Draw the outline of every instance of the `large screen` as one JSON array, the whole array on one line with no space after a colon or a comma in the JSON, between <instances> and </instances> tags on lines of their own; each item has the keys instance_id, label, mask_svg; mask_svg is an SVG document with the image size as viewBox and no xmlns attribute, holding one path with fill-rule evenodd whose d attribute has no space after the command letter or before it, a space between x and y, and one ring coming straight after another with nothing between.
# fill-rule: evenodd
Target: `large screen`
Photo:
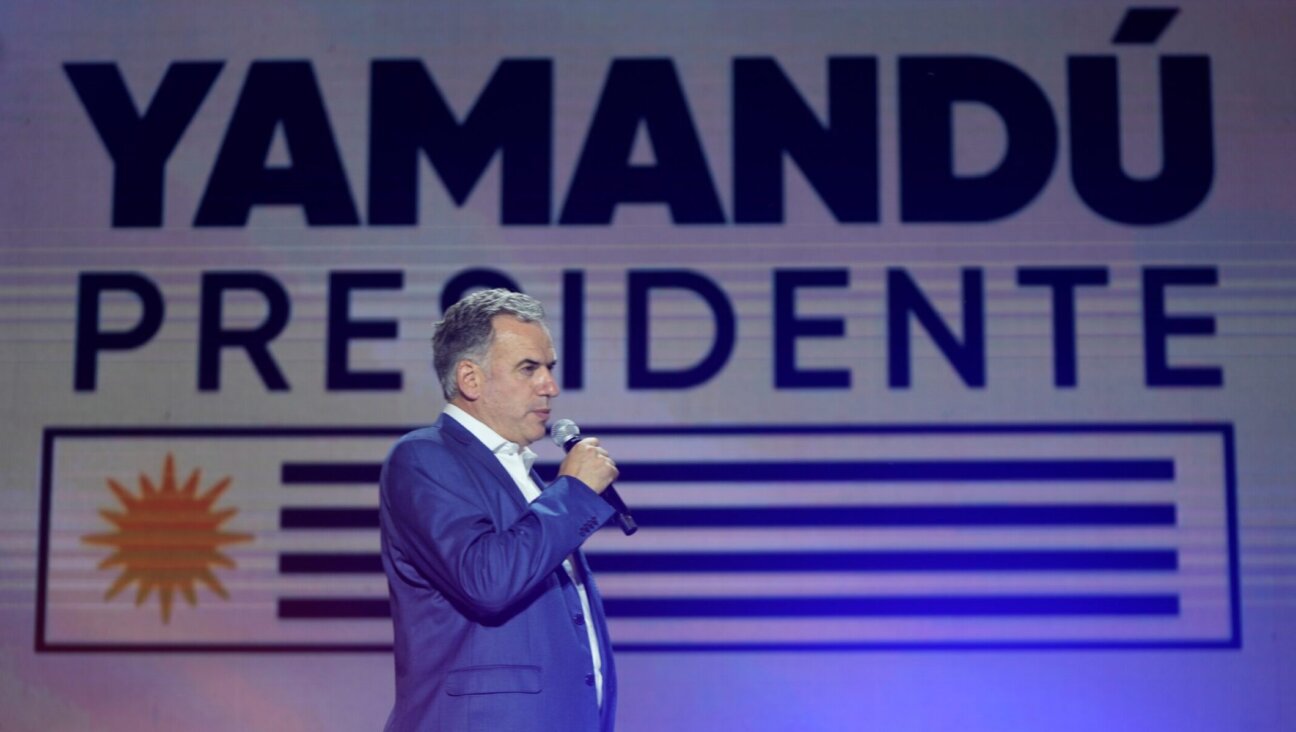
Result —
<instances>
[{"instance_id":1,"label":"large screen","mask_svg":"<svg viewBox=\"0 0 1296 732\"><path fill-rule=\"evenodd\" d=\"M618 730L1290 730L1296 627L1296 233L1296 8L1277 3L763 2L159 3L6 2L0 10L0 615L0 730L379 730L393 701L392 625L379 549L377 472L396 438L437 418L445 403L431 364L432 323L466 292L498 285L542 300L559 359L556 412L602 440L620 464L619 488L643 528L632 537L607 526L584 545L605 601L619 678ZM540 474L553 475L562 451L537 443Z\"/></svg>"}]
</instances>

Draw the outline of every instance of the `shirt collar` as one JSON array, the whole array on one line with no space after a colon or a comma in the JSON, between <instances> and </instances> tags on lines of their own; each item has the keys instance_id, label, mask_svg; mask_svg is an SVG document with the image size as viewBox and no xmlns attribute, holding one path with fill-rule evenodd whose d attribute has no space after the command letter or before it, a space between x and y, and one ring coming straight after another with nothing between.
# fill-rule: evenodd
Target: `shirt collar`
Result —
<instances>
[{"instance_id":1,"label":"shirt collar","mask_svg":"<svg viewBox=\"0 0 1296 732\"><path fill-rule=\"evenodd\" d=\"M443 413L453 418L473 435L495 455L520 455L529 472L537 456L529 447L521 446L517 443L509 441L501 436L486 424L454 404L447 404Z\"/></svg>"}]
</instances>

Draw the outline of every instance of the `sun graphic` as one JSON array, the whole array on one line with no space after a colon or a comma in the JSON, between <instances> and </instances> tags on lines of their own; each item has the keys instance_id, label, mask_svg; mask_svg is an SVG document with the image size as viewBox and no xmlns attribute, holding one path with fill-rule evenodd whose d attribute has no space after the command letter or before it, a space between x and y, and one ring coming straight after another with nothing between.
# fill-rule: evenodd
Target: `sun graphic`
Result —
<instances>
[{"instance_id":1,"label":"sun graphic","mask_svg":"<svg viewBox=\"0 0 1296 732\"><path fill-rule=\"evenodd\" d=\"M192 606L198 605L194 585L200 582L221 598L228 599L228 593L212 571L213 567L236 568L236 563L219 550L225 545L253 540L250 534L223 532L220 527L238 512L236 508L213 510L213 505L232 483L228 475L199 495L200 470L194 469L181 486L176 480L173 455L169 453L165 456L160 487L142 473L139 477L140 495L133 494L111 477L107 483L126 511L100 509L99 514L117 529L114 533L87 535L82 540L87 544L113 547L116 551L97 565L100 570L121 567L121 572L105 594L105 601L110 600L132 583L138 583L135 604L140 607L156 587L158 592L162 621L169 624L174 596L177 591Z\"/></svg>"}]
</instances>

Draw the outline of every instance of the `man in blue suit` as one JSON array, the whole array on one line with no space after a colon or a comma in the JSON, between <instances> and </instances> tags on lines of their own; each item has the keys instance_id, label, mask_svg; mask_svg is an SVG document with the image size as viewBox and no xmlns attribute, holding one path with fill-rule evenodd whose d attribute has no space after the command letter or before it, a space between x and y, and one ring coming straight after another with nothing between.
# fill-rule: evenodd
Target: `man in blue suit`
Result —
<instances>
[{"instance_id":1,"label":"man in blue suit","mask_svg":"<svg viewBox=\"0 0 1296 732\"><path fill-rule=\"evenodd\" d=\"M618 474L614 463L595 438L584 439L567 454L554 481L545 488L530 466L535 456L526 446L545 435L551 402L559 390L554 377L555 353L538 301L503 289L476 292L447 310L433 337L434 364L448 404L436 424L404 435L391 450L381 473L380 510L383 564L389 583L394 632L396 700L385 729L394 732L441 730L447 732L608 732L614 728L616 681L602 604L579 545L615 513L599 496Z\"/></svg>"}]
</instances>

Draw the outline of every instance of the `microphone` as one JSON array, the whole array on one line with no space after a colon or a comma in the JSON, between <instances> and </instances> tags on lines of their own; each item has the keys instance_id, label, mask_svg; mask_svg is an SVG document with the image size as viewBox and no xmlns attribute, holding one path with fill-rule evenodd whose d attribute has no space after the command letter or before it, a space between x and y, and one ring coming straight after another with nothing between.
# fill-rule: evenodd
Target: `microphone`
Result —
<instances>
[{"instance_id":1,"label":"microphone","mask_svg":"<svg viewBox=\"0 0 1296 732\"><path fill-rule=\"evenodd\" d=\"M613 485L609 484L600 496L616 510L616 518L624 534L628 536L633 534L639 529L627 506L617 493ZM551 433L553 442L568 453L582 438L579 426L572 420L568 419L561 419L554 423Z\"/></svg>"}]
</instances>

